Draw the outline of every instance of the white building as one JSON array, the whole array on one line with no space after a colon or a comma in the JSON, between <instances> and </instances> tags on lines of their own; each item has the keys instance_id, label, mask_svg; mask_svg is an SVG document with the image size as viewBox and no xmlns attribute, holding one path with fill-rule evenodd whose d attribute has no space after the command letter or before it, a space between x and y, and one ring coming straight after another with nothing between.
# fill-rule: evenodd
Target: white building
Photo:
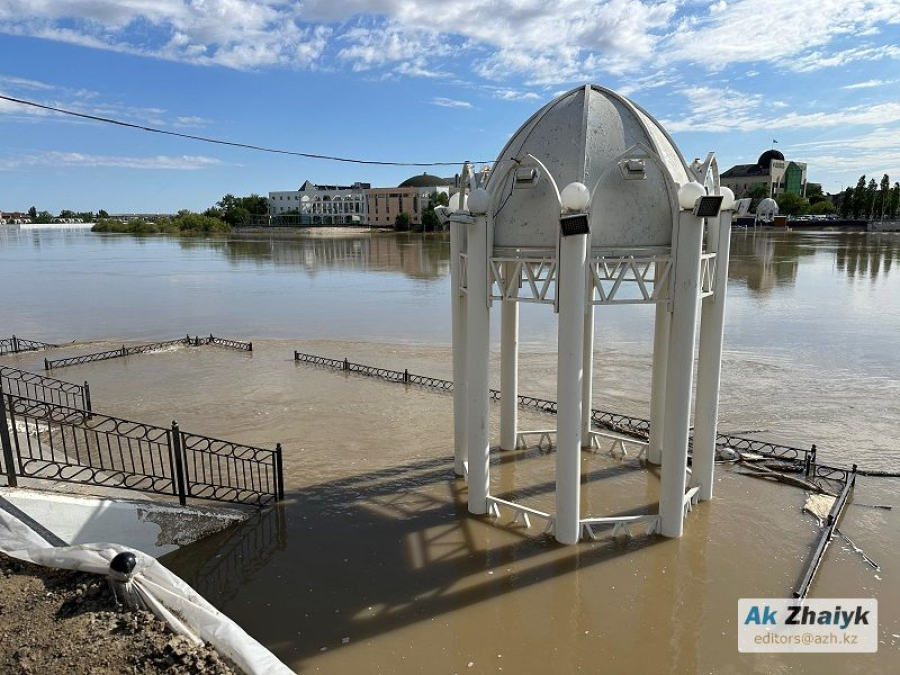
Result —
<instances>
[{"instance_id":1,"label":"white building","mask_svg":"<svg viewBox=\"0 0 900 675\"><path fill-rule=\"evenodd\" d=\"M366 191L370 188L370 184L357 182L350 186L326 185L316 185L307 180L298 190L269 192L269 215L274 216L297 215L301 224L326 225L351 224L368 224L368 217Z\"/></svg>"}]
</instances>

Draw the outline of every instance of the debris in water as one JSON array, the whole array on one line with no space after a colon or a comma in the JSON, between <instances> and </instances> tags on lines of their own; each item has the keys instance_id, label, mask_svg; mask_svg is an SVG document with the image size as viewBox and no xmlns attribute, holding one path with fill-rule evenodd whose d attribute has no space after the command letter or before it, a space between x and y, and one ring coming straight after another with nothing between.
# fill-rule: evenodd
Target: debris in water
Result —
<instances>
[{"instance_id":1,"label":"debris in water","mask_svg":"<svg viewBox=\"0 0 900 675\"><path fill-rule=\"evenodd\" d=\"M825 494L812 494L807 496L806 503L802 509L817 518L820 522L824 522L828 516L836 499L835 497Z\"/></svg>"}]
</instances>

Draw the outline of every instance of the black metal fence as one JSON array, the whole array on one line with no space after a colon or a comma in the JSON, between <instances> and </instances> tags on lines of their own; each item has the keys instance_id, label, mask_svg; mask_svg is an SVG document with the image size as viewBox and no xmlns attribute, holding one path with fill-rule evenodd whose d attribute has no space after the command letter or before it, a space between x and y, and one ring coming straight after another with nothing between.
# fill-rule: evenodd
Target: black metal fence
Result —
<instances>
[{"instance_id":1,"label":"black metal fence","mask_svg":"<svg viewBox=\"0 0 900 675\"><path fill-rule=\"evenodd\" d=\"M284 497L281 444L271 451L181 431L175 422L168 428L132 421L3 392L0 396L0 441L3 453L2 469L10 486L18 486L18 477L54 480L177 496L183 505L188 497L263 506Z\"/></svg>"},{"instance_id":2,"label":"black metal fence","mask_svg":"<svg viewBox=\"0 0 900 675\"><path fill-rule=\"evenodd\" d=\"M17 353L43 350L48 349L58 348L59 345L20 338L14 335L9 338L0 339L0 356Z\"/></svg>"},{"instance_id":3,"label":"black metal fence","mask_svg":"<svg viewBox=\"0 0 900 675\"><path fill-rule=\"evenodd\" d=\"M92 408L90 389L87 382L81 385L45 376L16 368L5 366L0 366L0 391L26 398L34 399L68 407L76 408L90 412Z\"/></svg>"},{"instance_id":4,"label":"black metal fence","mask_svg":"<svg viewBox=\"0 0 900 675\"><path fill-rule=\"evenodd\" d=\"M828 547L833 537L844 509L854 488L858 468L854 464L851 469L846 472L843 480L844 484L843 488L833 504L822 526L800 581L793 591L793 596L801 600L807 597L817 572L821 565Z\"/></svg>"},{"instance_id":5,"label":"black metal fence","mask_svg":"<svg viewBox=\"0 0 900 675\"><path fill-rule=\"evenodd\" d=\"M236 350L252 352L252 342L245 342L212 336L203 337L187 335L183 338L140 345L129 347L123 346L117 349L55 360L44 359L45 370L49 370L99 361L120 358L132 355L155 352L173 346L193 346L216 345Z\"/></svg>"},{"instance_id":6,"label":"black metal fence","mask_svg":"<svg viewBox=\"0 0 900 675\"><path fill-rule=\"evenodd\" d=\"M844 482L852 471L848 468L819 464L816 459L817 450L814 444L808 449L795 447L723 433L718 433L717 445L730 447L743 452L750 452L795 463L809 477L821 478ZM294 360L330 369L354 373L398 383L413 384L453 392L453 381L409 373L409 370L399 371L350 362L346 359L335 359L294 351ZM595 426L645 439L649 436L650 428L649 420L592 408L591 419ZM518 395L518 405L551 414L557 414L557 403L551 400L525 395ZM490 398L495 401L500 399L501 391L490 389Z\"/></svg>"}]
</instances>

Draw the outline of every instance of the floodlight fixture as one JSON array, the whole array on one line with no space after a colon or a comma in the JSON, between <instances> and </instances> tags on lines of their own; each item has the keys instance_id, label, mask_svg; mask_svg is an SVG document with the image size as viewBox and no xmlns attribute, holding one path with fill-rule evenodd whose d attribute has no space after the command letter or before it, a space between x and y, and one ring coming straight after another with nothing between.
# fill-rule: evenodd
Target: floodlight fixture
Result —
<instances>
[{"instance_id":1,"label":"floodlight fixture","mask_svg":"<svg viewBox=\"0 0 900 675\"><path fill-rule=\"evenodd\" d=\"M640 158L627 158L619 161L618 165L624 179L627 180L646 180L647 176L646 171L646 165L644 159Z\"/></svg>"},{"instance_id":2,"label":"floodlight fixture","mask_svg":"<svg viewBox=\"0 0 900 675\"><path fill-rule=\"evenodd\" d=\"M721 209L724 196L703 196L696 200L693 210L693 215L702 218L709 218L717 216Z\"/></svg>"},{"instance_id":3,"label":"floodlight fixture","mask_svg":"<svg viewBox=\"0 0 900 675\"><path fill-rule=\"evenodd\" d=\"M585 235L590 233L590 229L589 220L587 214L579 214L560 216L560 227L562 236L566 237L578 235Z\"/></svg>"},{"instance_id":4,"label":"floodlight fixture","mask_svg":"<svg viewBox=\"0 0 900 675\"><path fill-rule=\"evenodd\" d=\"M515 173L514 184L514 188L533 188L538 182L540 178L540 171L534 167L523 167L517 169Z\"/></svg>"}]
</instances>

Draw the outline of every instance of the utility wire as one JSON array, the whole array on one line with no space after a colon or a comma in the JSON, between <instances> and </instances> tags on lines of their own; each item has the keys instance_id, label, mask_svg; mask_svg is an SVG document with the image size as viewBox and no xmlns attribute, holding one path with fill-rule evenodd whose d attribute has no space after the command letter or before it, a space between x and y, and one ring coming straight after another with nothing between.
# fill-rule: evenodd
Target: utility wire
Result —
<instances>
[{"instance_id":1,"label":"utility wire","mask_svg":"<svg viewBox=\"0 0 900 675\"><path fill-rule=\"evenodd\" d=\"M462 165L464 161L442 162L405 162L366 160L292 151L224 140L208 137L182 133L127 122L110 118L78 112L23 99L16 98L0 94L0 99L19 104L79 118L155 133L209 143L270 153L295 156L314 159L368 165L391 166L412 166L421 167ZM473 163L486 164L491 162L479 161Z\"/></svg>"}]
</instances>

